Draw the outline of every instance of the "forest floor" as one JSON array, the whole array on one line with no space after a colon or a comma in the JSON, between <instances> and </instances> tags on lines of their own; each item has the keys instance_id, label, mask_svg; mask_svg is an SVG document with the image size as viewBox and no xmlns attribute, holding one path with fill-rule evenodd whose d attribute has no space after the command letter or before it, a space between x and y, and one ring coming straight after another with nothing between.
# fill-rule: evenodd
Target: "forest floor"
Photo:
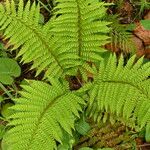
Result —
<instances>
[{"instance_id":1,"label":"forest floor","mask_svg":"<svg viewBox=\"0 0 150 150\"><path fill-rule=\"evenodd\" d=\"M139 57L144 56L149 62L150 56L150 29L149 30L143 26L141 20L150 20L150 6L147 8L143 9L141 13L139 15L139 9L137 9L135 5L128 0L124 0L118 7L112 7L108 8L108 14L114 15L114 14L119 16L118 20L121 26L122 25L127 26L132 24L133 26L132 30L128 31L131 35L131 39L135 46L137 56ZM107 130L107 135L104 129L103 133L98 127L94 128L90 134L91 138L86 137L82 137L79 142L73 149L77 150L84 145L84 146L88 143L93 143L92 139L96 138L97 139L96 143L98 143L98 137L103 137L103 140L108 143L103 143L109 146L116 147L116 150L124 150L119 147L119 143L120 144L122 139L121 138L122 135L127 134L123 131L125 131L125 127L121 125L116 125L113 130ZM22 66L22 74L19 78L18 80L20 81L25 78L28 79L35 79L35 75L35 71L33 70L29 71L30 65L31 64L23 65ZM134 138L134 142L136 142L136 148L139 150L150 150L150 143L146 143L144 139L144 138L141 136ZM45 20L46 21L50 18L51 14L50 15L51 6L47 4L48 0L41 0L42 3L46 5L49 10L49 11L43 7L41 10ZM123 51L124 53L124 51L120 45L112 45L115 43L110 43L105 46L106 48L107 49L116 53L119 54ZM80 85L76 79L72 78L70 82L72 88L77 89L81 86ZM1 40L4 45L5 49L8 47L7 42L2 39ZM132 134L128 134L126 135L125 135L127 141L129 140L131 136L130 135ZM117 3L115 0L104 0L107 2L113 3L111 2ZM43 74L39 75L41 76L36 77L36 79L40 80L43 76ZM115 141L114 142L115 137L118 140L117 137L120 137L120 141ZM125 53L130 54L131 50L126 50ZM1 120L0 124L5 124L5 122ZM1 96L3 92L4 91L0 91ZM110 124L108 127L107 125L107 129L110 128ZM110 139L108 141L104 140L106 139ZM126 147L126 149L132 149L130 148ZM150 23L149 25L145 25L150 27ZM10 90L8 86L7 88ZM133 144L132 142L131 145ZM117 144L115 145L112 144Z\"/></svg>"}]
</instances>

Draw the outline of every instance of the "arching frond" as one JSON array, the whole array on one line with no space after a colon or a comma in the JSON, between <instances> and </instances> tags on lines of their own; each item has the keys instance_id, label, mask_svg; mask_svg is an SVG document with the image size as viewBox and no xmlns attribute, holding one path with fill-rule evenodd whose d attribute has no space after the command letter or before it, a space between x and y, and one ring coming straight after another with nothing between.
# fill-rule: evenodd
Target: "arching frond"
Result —
<instances>
[{"instance_id":1,"label":"arching frond","mask_svg":"<svg viewBox=\"0 0 150 150\"><path fill-rule=\"evenodd\" d=\"M72 129L74 129L74 121L76 117L79 117L78 111L81 111L81 107L84 103L83 99L79 97L72 92L71 92L61 83L56 80L51 79L51 85L44 83L40 81L29 81L29 85L22 85L23 89L20 93L22 97L15 99L15 105L10 109L14 109L14 114L9 117L13 120L7 125L12 126L12 127L7 133L4 138L3 143L8 146L8 150L51 150L56 149L56 141L61 143L62 138L63 134L62 131L64 130L70 134L72 134Z\"/></svg>"},{"instance_id":2,"label":"arching frond","mask_svg":"<svg viewBox=\"0 0 150 150\"><path fill-rule=\"evenodd\" d=\"M31 5L29 0L25 6L24 5L23 0L20 0L17 8L13 0L10 2L7 0L5 4L0 6L0 30L3 30L5 38L9 39L10 44L14 45L14 49L21 47L21 48L17 56L22 56L22 62L27 63L33 61L32 68L37 68L37 75L44 70L46 71L45 76L58 77L69 72L71 69L75 72L78 65L83 66L82 72L89 69L89 67L86 61L92 61L90 62L99 61L101 58L100 54L105 50L101 46L107 43L108 36L106 34L109 30L107 26L110 23L100 20L105 14L106 10L104 3L96 2L89 0L60 0L56 0L56 6L54 9L55 14L51 20L45 26L39 25L40 10L39 6L34 3Z\"/></svg>"},{"instance_id":3,"label":"arching frond","mask_svg":"<svg viewBox=\"0 0 150 150\"><path fill-rule=\"evenodd\" d=\"M89 101L88 110L87 112L92 116L94 116L95 120L99 121L103 118L105 121L109 115L110 117L109 113L113 115L115 118L119 119L126 124L127 124L132 127L139 127L140 129L144 127L150 120L150 80L149 81L148 77L150 74L150 63L147 63L143 65L143 58L139 59L135 64L135 56L129 59L128 63L124 66L124 61L122 55L117 65L117 60L115 56L111 56L113 57L110 57L108 62L103 61L100 65L99 71L97 76L94 80L94 82L90 89L89 95L90 95ZM106 113L107 114L103 116L102 113Z\"/></svg>"},{"instance_id":4,"label":"arching frond","mask_svg":"<svg viewBox=\"0 0 150 150\"><path fill-rule=\"evenodd\" d=\"M40 15L40 10L39 5L36 5L35 2L31 5L29 0L25 6L23 0L19 0L18 6L16 6L13 0L10 3L9 0L6 0L6 4L0 4L0 30L2 30L6 39L9 39L9 43L14 46L13 49L21 48L18 54L17 53L17 57L22 56L22 61L25 63L31 62L33 61L32 69L37 67L37 76L41 71L45 70L47 76L55 77L59 77L64 73L66 68L68 68L67 64L70 60L64 59L67 57L73 57L75 60L77 56L69 54L69 52L58 56L57 52L52 49L50 45L51 41L50 36L48 37L46 32L45 31L39 23ZM77 64L72 65L73 66Z\"/></svg>"},{"instance_id":5,"label":"arching frond","mask_svg":"<svg viewBox=\"0 0 150 150\"><path fill-rule=\"evenodd\" d=\"M102 60L101 53L105 51L102 47L104 45L108 42L108 36L106 35L109 31L109 28L106 26L111 23L103 21L102 22L102 18L105 16L106 12L105 3L89 0L56 0L57 4L55 8L54 9L54 15L51 23L52 27L49 31L54 35L52 47L61 55L65 54L66 52L72 54L76 54L83 65L82 67L86 70L88 69L84 62L88 61L93 62Z\"/></svg>"}]
</instances>

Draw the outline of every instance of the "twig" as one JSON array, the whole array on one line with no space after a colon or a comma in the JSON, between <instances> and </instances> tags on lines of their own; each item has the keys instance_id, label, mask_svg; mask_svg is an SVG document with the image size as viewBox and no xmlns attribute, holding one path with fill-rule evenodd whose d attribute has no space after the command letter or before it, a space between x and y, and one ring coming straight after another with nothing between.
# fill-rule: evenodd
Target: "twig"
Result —
<instances>
[{"instance_id":1,"label":"twig","mask_svg":"<svg viewBox=\"0 0 150 150\"><path fill-rule=\"evenodd\" d=\"M138 145L138 147L145 147L150 146L150 144L141 144L143 145Z\"/></svg>"},{"instance_id":2,"label":"twig","mask_svg":"<svg viewBox=\"0 0 150 150\"><path fill-rule=\"evenodd\" d=\"M2 83L0 83L0 88L7 94L10 99L13 99L13 97L11 93L9 93L9 91L4 87Z\"/></svg>"},{"instance_id":3,"label":"twig","mask_svg":"<svg viewBox=\"0 0 150 150\"><path fill-rule=\"evenodd\" d=\"M39 0L37 0L50 14L51 12L45 4Z\"/></svg>"}]
</instances>

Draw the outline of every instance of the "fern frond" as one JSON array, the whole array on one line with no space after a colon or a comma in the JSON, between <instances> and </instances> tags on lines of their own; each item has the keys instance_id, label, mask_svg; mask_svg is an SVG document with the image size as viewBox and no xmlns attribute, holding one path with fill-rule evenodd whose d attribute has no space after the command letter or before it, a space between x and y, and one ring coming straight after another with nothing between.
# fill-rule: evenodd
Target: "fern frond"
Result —
<instances>
[{"instance_id":1,"label":"fern frond","mask_svg":"<svg viewBox=\"0 0 150 150\"><path fill-rule=\"evenodd\" d=\"M117 28L116 26L112 29L111 33L111 37L112 49L117 49L119 48L122 52L127 53L125 54L132 52L130 53L135 54L136 48L134 42L132 40L132 35L126 31L124 27L121 27L121 24L120 27Z\"/></svg>"},{"instance_id":2,"label":"fern frond","mask_svg":"<svg viewBox=\"0 0 150 150\"><path fill-rule=\"evenodd\" d=\"M54 9L54 15L51 24L52 28L50 30L51 34L55 35L54 36L53 41L54 41L52 46L55 52L56 50L60 55L66 52L71 54L75 54L79 57L77 59L83 64L85 65L81 66L87 70L85 63L87 61L93 62L102 60L101 53L105 51L102 47L104 45L108 42L108 38L107 33L109 32L109 28L107 26L109 22L102 21L102 18L105 16L106 12L105 3L89 0L56 0L57 4L55 8Z\"/></svg>"},{"instance_id":3,"label":"fern frond","mask_svg":"<svg viewBox=\"0 0 150 150\"><path fill-rule=\"evenodd\" d=\"M0 4L0 30L3 30L5 38L9 39L10 44L14 45L14 49L21 47L17 57L22 56L22 60L24 63L33 62L32 69L37 67L37 75L44 70L46 71L45 76L55 77L59 77L63 74L67 73L70 69L75 68L81 64L86 71L89 67L86 61L92 61L90 62L99 61L101 58L100 54L105 50L101 46L107 43L108 38L107 34L110 29L106 26L110 23L100 20L105 14L106 10L104 3L96 2L89 0L73 0L69 1L65 0L56 0L56 6L53 11L55 12L53 19L43 26L38 24L40 14L39 10L40 10L39 6L34 3L31 6L30 1L24 6L23 0L19 1L18 7L16 7L14 1L9 2L9 0L7 0L5 5Z\"/></svg>"},{"instance_id":4,"label":"fern frond","mask_svg":"<svg viewBox=\"0 0 150 150\"><path fill-rule=\"evenodd\" d=\"M120 24L118 20L118 15L107 15L105 19L108 21L110 21L113 23L110 25L111 27L110 35L111 39L111 49L115 51L119 50L125 53L126 54L132 52L130 53L135 54L136 50L136 48L135 44L132 39L132 35L131 33L127 31L127 27L123 25Z\"/></svg>"},{"instance_id":5,"label":"fern frond","mask_svg":"<svg viewBox=\"0 0 150 150\"><path fill-rule=\"evenodd\" d=\"M35 2L31 5L29 0L25 6L23 0L19 0L18 8L15 4L13 0L10 2L7 0L5 4L4 5L0 4L0 30L2 30L6 39L9 39L9 43L14 46L12 50L19 48L20 48L20 50L16 57L22 56L22 60L24 63L33 62L31 69L36 68L37 68L37 75L42 72L41 71L45 70L46 71L46 75L52 77L59 77L64 73L66 68L68 68L70 61L65 57L73 57L75 60L77 56L69 54L69 52L58 56L57 52L52 49L50 45L51 41L50 36L48 38L47 33L44 29L39 23L40 14L40 10L39 5L36 5Z\"/></svg>"},{"instance_id":6,"label":"fern frond","mask_svg":"<svg viewBox=\"0 0 150 150\"><path fill-rule=\"evenodd\" d=\"M12 127L7 133L4 138L3 143L8 146L8 150L38 150L51 150L56 149L56 141L61 143L62 137L62 131L64 130L70 134L72 134L72 129L74 129L74 121L76 117L80 117L78 111L81 111L81 107L84 103L83 99L77 96L61 83L56 80L51 79L51 85L44 83L40 81L29 81L29 85L22 85L23 89L20 93L21 97L14 100L16 104L10 109L14 109L14 114L9 117L13 120L7 125Z\"/></svg>"},{"instance_id":7,"label":"fern frond","mask_svg":"<svg viewBox=\"0 0 150 150\"><path fill-rule=\"evenodd\" d=\"M150 2L147 0L141 0L137 1L135 0L134 4L135 2L135 6L136 5L140 7L139 14L140 16L144 11L146 9L150 9Z\"/></svg>"},{"instance_id":8,"label":"fern frond","mask_svg":"<svg viewBox=\"0 0 150 150\"><path fill-rule=\"evenodd\" d=\"M116 56L111 56L108 62L103 61L100 65L99 71L97 76L94 80L93 85L90 89L89 94L90 95L88 107L88 111L87 111L90 116L94 116L95 120L99 121L100 118L100 120L104 117L105 122L108 117L108 113L112 114L115 118L119 119L119 118L125 123L132 127L136 127L136 126L141 129L142 128L150 121L150 80L149 81L148 77L150 74L150 63L147 63L143 65L143 58L139 59L136 64L135 61L135 56L131 57L126 65L124 67L124 60L122 56L120 57L118 64ZM106 114L103 117L102 113Z\"/></svg>"}]
</instances>

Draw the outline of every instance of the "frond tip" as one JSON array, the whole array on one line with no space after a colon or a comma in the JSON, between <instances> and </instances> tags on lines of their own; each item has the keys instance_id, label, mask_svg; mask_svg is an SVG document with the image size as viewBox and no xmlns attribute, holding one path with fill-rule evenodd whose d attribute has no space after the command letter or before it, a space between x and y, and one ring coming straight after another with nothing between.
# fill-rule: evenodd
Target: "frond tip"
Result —
<instances>
[{"instance_id":1,"label":"frond tip","mask_svg":"<svg viewBox=\"0 0 150 150\"><path fill-rule=\"evenodd\" d=\"M115 56L111 56L108 62L102 62L100 66L99 72L89 92L90 97L89 100L88 114L91 116L94 116L95 120L98 121L102 119L106 120L106 116L101 115L106 112L106 113L110 113L109 116L111 114L116 118L120 120L124 123L128 125L137 129L141 129L146 126L145 125L149 124L150 118L150 80L148 77L150 74L150 63L143 64L143 58L139 59L135 64L135 56L131 57L125 66L124 67L124 62L123 57L120 58L118 63L117 64L117 59Z\"/></svg>"},{"instance_id":2,"label":"frond tip","mask_svg":"<svg viewBox=\"0 0 150 150\"><path fill-rule=\"evenodd\" d=\"M44 83L40 81L30 81L28 85L22 85L23 89L20 93L22 97L15 99L16 105L11 108L16 112L10 117L13 120L8 125L13 127L5 135L3 143L4 143L8 146L8 150L38 150L51 150L56 149L56 141L61 142L62 136L62 131L64 130L70 134L74 128L74 123L75 117L79 117L78 111L81 111L81 104L85 104L84 103L83 99L71 92L66 88L59 82L55 80L52 80L51 85Z\"/></svg>"}]
</instances>

